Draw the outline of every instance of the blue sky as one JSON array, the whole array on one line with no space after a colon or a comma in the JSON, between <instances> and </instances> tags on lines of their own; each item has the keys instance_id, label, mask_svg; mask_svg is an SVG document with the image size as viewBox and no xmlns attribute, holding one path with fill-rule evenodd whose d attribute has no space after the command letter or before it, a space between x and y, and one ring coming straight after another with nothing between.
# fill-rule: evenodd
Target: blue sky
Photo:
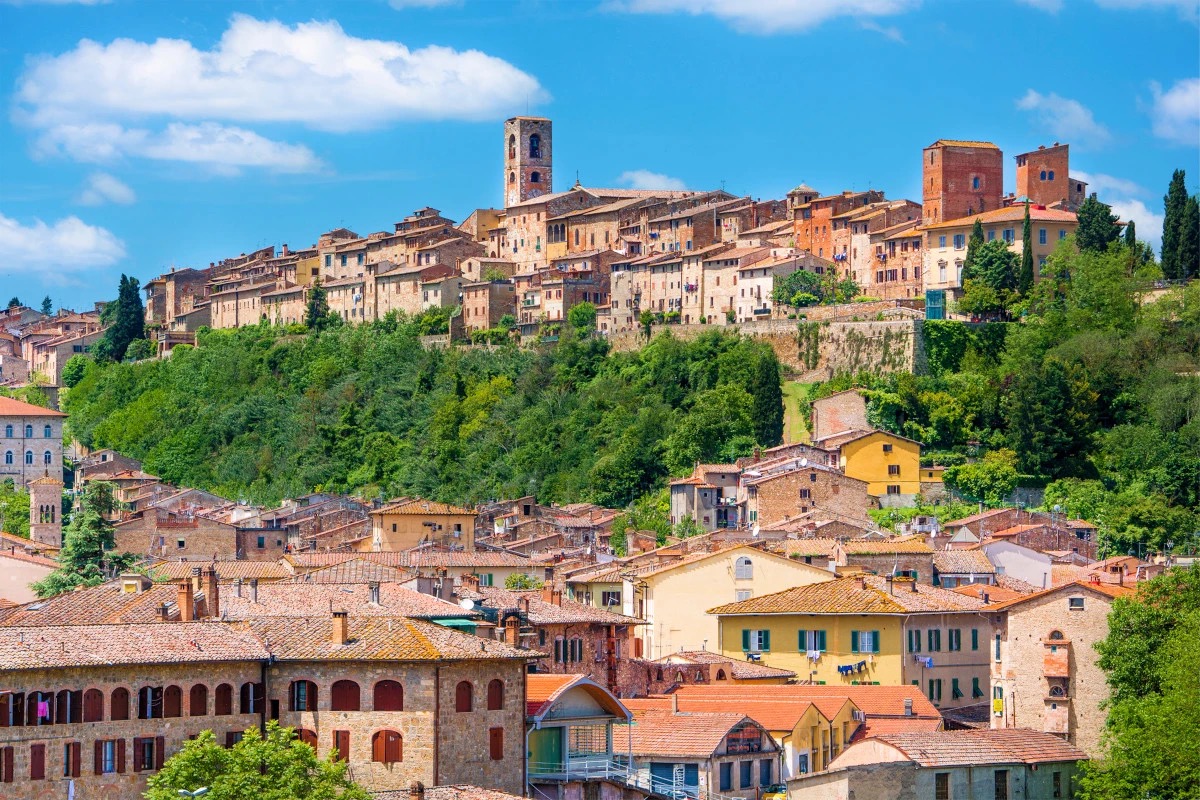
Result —
<instances>
[{"instance_id":1,"label":"blue sky","mask_svg":"<svg viewBox=\"0 0 1200 800\"><path fill-rule=\"evenodd\" d=\"M920 201L920 149L938 138L991 139L1005 151L1006 189L1013 189L1013 155L1058 140L1072 145L1072 169L1156 244L1164 192L1173 168L1186 168L1191 192L1200 187L1200 0L462 0L348 0L316 2L177 2L0 0L0 233L0 293L35 305L48 293L57 306L80 307L114 295L121 271L145 280L173 266L195 266L271 244L310 245L322 231L343 225L364 234L387 228L414 208L431 205L460 220L474 208L501 204L502 119L525 112L550 116L555 122L555 189L581 179L586 185L711 188L776 199L803 180L824 192L873 187Z\"/></svg>"}]
</instances>

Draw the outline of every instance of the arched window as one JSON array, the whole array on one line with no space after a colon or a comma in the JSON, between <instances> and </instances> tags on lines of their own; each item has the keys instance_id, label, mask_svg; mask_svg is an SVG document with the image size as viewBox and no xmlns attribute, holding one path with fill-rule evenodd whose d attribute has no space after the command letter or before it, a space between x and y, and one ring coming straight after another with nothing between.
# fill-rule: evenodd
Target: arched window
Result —
<instances>
[{"instance_id":1,"label":"arched window","mask_svg":"<svg viewBox=\"0 0 1200 800\"><path fill-rule=\"evenodd\" d=\"M46 465L50 465L52 462L52 454L50 450L46 450L43 454L43 463Z\"/></svg>"},{"instance_id":2,"label":"arched window","mask_svg":"<svg viewBox=\"0 0 1200 800\"><path fill-rule=\"evenodd\" d=\"M403 711L403 686L398 682L390 680L381 680L374 685L373 696L373 710L378 711Z\"/></svg>"},{"instance_id":3,"label":"arched window","mask_svg":"<svg viewBox=\"0 0 1200 800\"><path fill-rule=\"evenodd\" d=\"M509 158L511 159L516 157L516 139L515 134L511 134L509 138L508 146Z\"/></svg>"},{"instance_id":4,"label":"arched window","mask_svg":"<svg viewBox=\"0 0 1200 800\"><path fill-rule=\"evenodd\" d=\"M104 697L101 691L93 688L86 691L83 696L83 722L96 722L103 721L104 717Z\"/></svg>"},{"instance_id":5,"label":"arched window","mask_svg":"<svg viewBox=\"0 0 1200 800\"><path fill-rule=\"evenodd\" d=\"M49 425L44 425L44 438L52 438L52 427Z\"/></svg>"},{"instance_id":6,"label":"arched window","mask_svg":"<svg viewBox=\"0 0 1200 800\"><path fill-rule=\"evenodd\" d=\"M1046 170L1042 170L1039 176L1040 180L1046 180L1047 176Z\"/></svg>"},{"instance_id":7,"label":"arched window","mask_svg":"<svg viewBox=\"0 0 1200 800\"><path fill-rule=\"evenodd\" d=\"M251 714L260 712L263 706L263 685L260 683L246 682L240 687L239 708L239 713L244 714Z\"/></svg>"},{"instance_id":8,"label":"arched window","mask_svg":"<svg viewBox=\"0 0 1200 800\"><path fill-rule=\"evenodd\" d=\"M5 426L5 438L13 438L14 432L14 426L10 424Z\"/></svg>"},{"instance_id":9,"label":"arched window","mask_svg":"<svg viewBox=\"0 0 1200 800\"><path fill-rule=\"evenodd\" d=\"M78 723L82 721L82 691L76 690L61 690L56 694L55 724L65 724Z\"/></svg>"},{"instance_id":10,"label":"arched window","mask_svg":"<svg viewBox=\"0 0 1200 800\"><path fill-rule=\"evenodd\" d=\"M1052 170L1047 173L1047 178L1050 182L1055 180L1055 175L1053 170Z\"/></svg>"},{"instance_id":11,"label":"arched window","mask_svg":"<svg viewBox=\"0 0 1200 800\"><path fill-rule=\"evenodd\" d=\"M1061 631L1057 630L1053 630L1048 637L1053 640L1062 640L1064 637Z\"/></svg>"},{"instance_id":12,"label":"arched window","mask_svg":"<svg viewBox=\"0 0 1200 800\"><path fill-rule=\"evenodd\" d=\"M34 461L34 454L32 450L27 450L25 453L25 465L33 465Z\"/></svg>"},{"instance_id":13,"label":"arched window","mask_svg":"<svg viewBox=\"0 0 1200 800\"><path fill-rule=\"evenodd\" d=\"M138 693L138 719L154 719L163 717L163 687L142 687Z\"/></svg>"},{"instance_id":14,"label":"arched window","mask_svg":"<svg viewBox=\"0 0 1200 800\"><path fill-rule=\"evenodd\" d=\"M751 580L753 576L753 569L751 559L745 556L737 558L735 565L735 579L740 580Z\"/></svg>"},{"instance_id":15,"label":"arched window","mask_svg":"<svg viewBox=\"0 0 1200 800\"><path fill-rule=\"evenodd\" d=\"M532 171L530 175L530 183L540 183L540 172L536 171Z\"/></svg>"},{"instance_id":16,"label":"arched window","mask_svg":"<svg viewBox=\"0 0 1200 800\"><path fill-rule=\"evenodd\" d=\"M535 133L529 136L529 156L534 159L541 158L540 147L540 135Z\"/></svg>"},{"instance_id":17,"label":"arched window","mask_svg":"<svg viewBox=\"0 0 1200 800\"><path fill-rule=\"evenodd\" d=\"M175 685L168 685L163 692L163 716L167 718L182 717L182 691L180 687Z\"/></svg>"},{"instance_id":18,"label":"arched window","mask_svg":"<svg viewBox=\"0 0 1200 800\"><path fill-rule=\"evenodd\" d=\"M356 682L348 680L340 680L333 683L331 690L331 710L338 711L360 711L360 691L359 686Z\"/></svg>"},{"instance_id":19,"label":"arched window","mask_svg":"<svg viewBox=\"0 0 1200 800\"><path fill-rule=\"evenodd\" d=\"M5 452L5 465L12 465L14 462L14 452L10 450Z\"/></svg>"},{"instance_id":20,"label":"arched window","mask_svg":"<svg viewBox=\"0 0 1200 800\"><path fill-rule=\"evenodd\" d=\"M122 720L128 720L130 711L130 694L128 690L122 687L118 687L112 691L110 702L110 719L115 721Z\"/></svg>"},{"instance_id":21,"label":"arched window","mask_svg":"<svg viewBox=\"0 0 1200 800\"><path fill-rule=\"evenodd\" d=\"M684 674L682 670L678 671L677 670L675 682L679 684L685 684L685 678Z\"/></svg>"},{"instance_id":22,"label":"arched window","mask_svg":"<svg viewBox=\"0 0 1200 800\"><path fill-rule=\"evenodd\" d=\"M25 438L33 438L33 427L30 423L25 426Z\"/></svg>"},{"instance_id":23,"label":"arched window","mask_svg":"<svg viewBox=\"0 0 1200 800\"><path fill-rule=\"evenodd\" d=\"M716 680L726 680L727 678L725 671L722 669L718 669L716 676Z\"/></svg>"},{"instance_id":24,"label":"arched window","mask_svg":"<svg viewBox=\"0 0 1200 800\"><path fill-rule=\"evenodd\" d=\"M510 172L508 181L510 185L515 183L515 172Z\"/></svg>"},{"instance_id":25,"label":"arched window","mask_svg":"<svg viewBox=\"0 0 1200 800\"><path fill-rule=\"evenodd\" d=\"M489 682L487 689L487 710L502 710L504 707L504 682L499 679L494 679Z\"/></svg>"},{"instance_id":26,"label":"arched window","mask_svg":"<svg viewBox=\"0 0 1200 800\"><path fill-rule=\"evenodd\" d=\"M206 685L202 684L196 684L191 687L189 695L189 712L190 716L202 716L207 714L207 698L208 694Z\"/></svg>"},{"instance_id":27,"label":"arched window","mask_svg":"<svg viewBox=\"0 0 1200 800\"><path fill-rule=\"evenodd\" d=\"M317 707L318 688L314 682L306 680L298 680L291 682L289 689L289 699L288 710L293 711L315 711Z\"/></svg>"},{"instance_id":28,"label":"arched window","mask_svg":"<svg viewBox=\"0 0 1200 800\"><path fill-rule=\"evenodd\" d=\"M307 744L316 750L318 745L316 732L303 728L297 728L296 731L297 736L302 743Z\"/></svg>"},{"instance_id":29,"label":"arched window","mask_svg":"<svg viewBox=\"0 0 1200 800\"><path fill-rule=\"evenodd\" d=\"M214 697L214 715L231 715L233 712L233 687L229 684L223 683L216 686Z\"/></svg>"},{"instance_id":30,"label":"arched window","mask_svg":"<svg viewBox=\"0 0 1200 800\"><path fill-rule=\"evenodd\" d=\"M1058 685L1050 687L1050 697L1065 697L1065 691L1063 687Z\"/></svg>"},{"instance_id":31,"label":"arched window","mask_svg":"<svg viewBox=\"0 0 1200 800\"><path fill-rule=\"evenodd\" d=\"M468 681L462 681L457 684L455 692L455 702L456 712L469 712L473 710L473 685Z\"/></svg>"},{"instance_id":32,"label":"arched window","mask_svg":"<svg viewBox=\"0 0 1200 800\"><path fill-rule=\"evenodd\" d=\"M655 680L660 682L664 680L664 674L662 668L657 668L655 676Z\"/></svg>"},{"instance_id":33,"label":"arched window","mask_svg":"<svg viewBox=\"0 0 1200 800\"><path fill-rule=\"evenodd\" d=\"M402 761L402 736L394 730L380 730L372 735L372 762L390 764Z\"/></svg>"},{"instance_id":34,"label":"arched window","mask_svg":"<svg viewBox=\"0 0 1200 800\"><path fill-rule=\"evenodd\" d=\"M30 726L37 726L53 724L54 718L55 697L53 692L41 691L29 693L26 702L26 716L25 725Z\"/></svg>"}]
</instances>

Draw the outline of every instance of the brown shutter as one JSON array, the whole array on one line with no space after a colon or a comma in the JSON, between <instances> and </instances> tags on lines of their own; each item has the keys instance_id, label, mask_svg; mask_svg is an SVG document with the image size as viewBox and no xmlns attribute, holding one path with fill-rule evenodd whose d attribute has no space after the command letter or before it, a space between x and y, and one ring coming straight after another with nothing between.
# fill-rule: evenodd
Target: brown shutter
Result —
<instances>
[{"instance_id":1,"label":"brown shutter","mask_svg":"<svg viewBox=\"0 0 1200 800\"><path fill-rule=\"evenodd\" d=\"M117 773L125 773L126 742L123 738L117 740L116 747L116 769Z\"/></svg>"},{"instance_id":2,"label":"brown shutter","mask_svg":"<svg viewBox=\"0 0 1200 800\"><path fill-rule=\"evenodd\" d=\"M334 730L334 744L340 759L349 763L350 747L350 732L346 730Z\"/></svg>"},{"instance_id":3,"label":"brown shutter","mask_svg":"<svg viewBox=\"0 0 1200 800\"><path fill-rule=\"evenodd\" d=\"M30 747L30 780L41 780L45 778L45 744L32 744Z\"/></svg>"},{"instance_id":4,"label":"brown shutter","mask_svg":"<svg viewBox=\"0 0 1200 800\"><path fill-rule=\"evenodd\" d=\"M0 775L1 782L10 783L14 781L14 749L11 745L3 748L2 771Z\"/></svg>"},{"instance_id":5,"label":"brown shutter","mask_svg":"<svg viewBox=\"0 0 1200 800\"><path fill-rule=\"evenodd\" d=\"M500 727L494 727L489 730L489 742L490 756L492 760L503 760L503 739L504 729Z\"/></svg>"},{"instance_id":6,"label":"brown shutter","mask_svg":"<svg viewBox=\"0 0 1200 800\"><path fill-rule=\"evenodd\" d=\"M386 740L387 736L385 731L378 731L373 735L372 742L372 761L382 763L386 762Z\"/></svg>"},{"instance_id":7,"label":"brown shutter","mask_svg":"<svg viewBox=\"0 0 1200 800\"><path fill-rule=\"evenodd\" d=\"M165 737L159 736L155 738L155 762L154 770L160 770L163 768L165 757Z\"/></svg>"},{"instance_id":8,"label":"brown shutter","mask_svg":"<svg viewBox=\"0 0 1200 800\"><path fill-rule=\"evenodd\" d=\"M80 777L81 773L81 743L77 742L70 743L70 772L72 777Z\"/></svg>"},{"instance_id":9,"label":"brown shutter","mask_svg":"<svg viewBox=\"0 0 1200 800\"><path fill-rule=\"evenodd\" d=\"M97 739L94 743L94 771L96 775L103 774L103 742Z\"/></svg>"}]
</instances>

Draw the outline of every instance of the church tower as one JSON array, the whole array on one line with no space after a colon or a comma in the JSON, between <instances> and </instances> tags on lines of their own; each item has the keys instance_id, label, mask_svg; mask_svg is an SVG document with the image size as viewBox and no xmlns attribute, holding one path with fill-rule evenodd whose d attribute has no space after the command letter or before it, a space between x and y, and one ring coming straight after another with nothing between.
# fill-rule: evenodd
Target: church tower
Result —
<instances>
[{"instance_id":1,"label":"church tower","mask_svg":"<svg viewBox=\"0 0 1200 800\"><path fill-rule=\"evenodd\" d=\"M47 475L29 482L30 502L30 537L33 542L58 547L62 547L62 529L61 514L63 481Z\"/></svg>"},{"instance_id":2,"label":"church tower","mask_svg":"<svg viewBox=\"0 0 1200 800\"><path fill-rule=\"evenodd\" d=\"M552 121L546 118L521 116L508 119L504 125L505 152L504 167L504 206L508 207L552 191Z\"/></svg>"}]
</instances>

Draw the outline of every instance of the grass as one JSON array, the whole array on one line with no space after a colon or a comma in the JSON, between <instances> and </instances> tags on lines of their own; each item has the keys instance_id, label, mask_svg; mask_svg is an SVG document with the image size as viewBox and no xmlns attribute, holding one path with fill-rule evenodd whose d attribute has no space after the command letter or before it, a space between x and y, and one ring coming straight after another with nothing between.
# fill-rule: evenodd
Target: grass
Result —
<instances>
[{"instance_id":1,"label":"grass","mask_svg":"<svg viewBox=\"0 0 1200 800\"><path fill-rule=\"evenodd\" d=\"M800 401L806 398L813 384L793 381L784 381L782 389L784 401L784 442L789 443L806 442L810 441L810 434L807 428L805 418L800 414L799 407Z\"/></svg>"}]
</instances>

